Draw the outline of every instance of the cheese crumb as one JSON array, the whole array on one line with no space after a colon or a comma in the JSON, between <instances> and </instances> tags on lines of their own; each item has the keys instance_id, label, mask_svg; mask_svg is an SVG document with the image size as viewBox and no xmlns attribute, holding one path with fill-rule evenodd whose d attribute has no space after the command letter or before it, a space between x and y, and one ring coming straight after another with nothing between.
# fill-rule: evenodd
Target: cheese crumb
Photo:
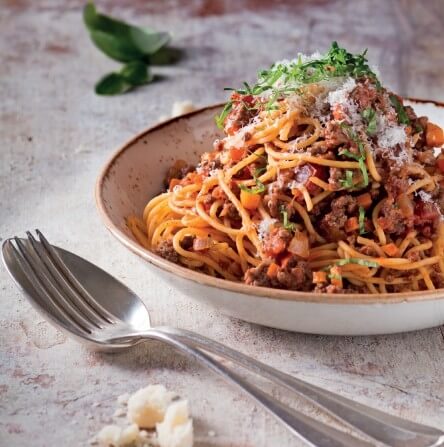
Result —
<instances>
[{"instance_id":1,"label":"cheese crumb","mask_svg":"<svg viewBox=\"0 0 444 447\"><path fill-rule=\"evenodd\" d=\"M122 430L119 426L115 425L108 425L103 427L100 431L97 436L97 441L100 447L119 446L120 437Z\"/></svg>"},{"instance_id":2,"label":"cheese crumb","mask_svg":"<svg viewBox=\"0 0 444 447\"><path fill-rule=\"evenodd\" d=\"M196 108L191 101L187 100L185 101L177 101L173 103L171 115L173 118L193 111L197 109Z\"/></svg>"},{"instance_id":3,"label":"cheese crumb","mask_svg":"<svg viewBox=\"0 0 444 447\"><path fill-rule=\"evenodd\" d=\"M193 430L192 421L189 417L188 404L187 400L183 400L172 403L167 410L163 422L157 424L156 428L158 436L159 447L192 447L193 443Z\"/></svg>"},{"instance_id":4,"label":"cheese crumb","mask_svg":"<svg viewBox=\"0 0 444 447\"><path fill-rule=\"evenodd\" d=\"M163 385L151 385L139 390L130 397L128 401L128 418L130 422L136 423L139 427L148 428L154 428L156 424L164 419L165 412L173 397L174 397L174 393L168 392Z\"/></svg>"},{"instance_id":5,"label":"cheese crumb","mask_svg":"<svg viewBox=\"0 0 444 447\"><path fill-rule=\"evenodd\" d=\"M122 447L124 446L128 446L136 444L139 440L139 429L137 425L138 424L132 424L126 428L122 430L120 437L119 442Z\"/></svg>"},{"instance_id":6,"label":"cheese crumb","mask_svg":"<svg viewBox=\"0 0 444 447\"><path fill-rule=\"evenodd\" d=\"M406 141L406 137L405 126L388 126L383 129L381 133L378 134L378 142L380 147L386 149L395 147L399 144L404 144Z\"/></svg>"},{"instance_id":7,"label":"cheese crumb","mask_svg":"<svg viewBox=\"0 0 444 447\"><path fill-rule=\"evenodd\" d=\"M260 223L258 229L258 235L261 241L262 240L263 240L270 231L272 226L277 222L277 219L269 218L264 218Z\"/></svg>"},{"instance_id":8,"label":"cheese crumb","mask_svg":"<svg viewBox=\"0 0 444 447\"><path fill-rule=\"evenodd\" d=\"M352 78L347 78L340 88L330 91L328 95L328 101L332 106L337 105L341 105L348 106L350 101L349 95L356 86L356 81Z\"/></svg>"}]
</instances>

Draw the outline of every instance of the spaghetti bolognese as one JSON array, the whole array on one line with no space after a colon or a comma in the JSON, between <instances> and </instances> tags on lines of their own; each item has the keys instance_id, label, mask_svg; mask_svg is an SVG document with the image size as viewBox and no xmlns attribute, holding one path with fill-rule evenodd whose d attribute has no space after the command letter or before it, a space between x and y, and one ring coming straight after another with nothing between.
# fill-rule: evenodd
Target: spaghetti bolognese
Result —
<instances>
[{"instance_id":1,"label":"spaghetti bolognese","mask_svg":"<svg viewBox=\"0 0 444 447\"><path fill-rule=\"evenodd\" d=\"M134 216L128 217L128 226L141 245L171 261L207 274L252 285L329 293L381 293L444 288L444 155L435 153L444 143L443 130L425 117L417 117L413 109L403 103L403 99L385 88L369 65L365 54L351 54L334 42L328 52L275 63L270 69L259 72L256 84L233 90L230 99L215 122L224 129L225 137L215 141L213 150L203 154L197 166L191 167L178 160L168 173L165 191L148 202L141 218Z\"/></svg>"}]
</instances>

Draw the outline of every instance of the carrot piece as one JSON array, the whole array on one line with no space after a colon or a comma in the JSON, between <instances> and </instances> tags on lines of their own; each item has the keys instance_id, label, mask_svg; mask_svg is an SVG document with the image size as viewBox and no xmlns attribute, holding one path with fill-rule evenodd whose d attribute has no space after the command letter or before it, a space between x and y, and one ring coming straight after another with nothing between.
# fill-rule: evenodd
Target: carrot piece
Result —
<instances>
[{"instance_id":1,"label":"carrot piece","mask_svg":"<svg viewBox=\"0 0 444 447\"><path fill-rule=\"evenodd\" d=\"M339 288L343 288L343 283L341 274L341 270L339 266L334 266L330 268L330 278L331 284Z\"/></svg>"},{"instance_id":2,"label":"carrot piece","mask_svg":"<svg viewBox=\"0 0 444 447\"><path fill-rule=\"evenodd\" d=\"M387 255L392 257L399 256L399 250L397 246L393 243L389 243L387 244L382 246L382 249Z\"/></svg>"},{"instance_id":3,"label":"carrot piece","mask_svg":"<svg viewBox=\"0 0 444 447\"><path fill-rule=\"evenodd\" d=\"M350 217L345 223L345 231L348 232L352 232L359 229L359 222L357 217Z\"/></svg>"},{"instance_id":4,"label":"carrot piece","mask_svg":"<svg viewBox=\"0 0 444 447\"><path fill-rule=\"evenodd\" d=\"M236 148L233 148L229 150L229 158L233 161L239 161L245 156L246 150L241 148L240 149Z\"/></svg>"},{"instance_id":5,"label":"carrot piece","mask_svg":"<svg viewBox=\"0 0 444 447\"><path fill-rule=\"evenodd\" d=\"M318 272L313 272L313 283L322 283L327 281L327 276L326 272L322 271L316 271Z\"/></svg>"},{"instance_id":6,"label":"carrot piece","mask_svg":"<svg viewBox=\"0 0 444 447\"><path fill-rule=\"evenodd\" d=\"M247 191L243 190L241 190L240 195L240 200L243 207L249 210L253 210L257 209L260 203L261 199L261 198L260 194L253 194Z\"/></svg>"},{"instance_id":7,"label":"carrot piece","mask_svg":"<svg viewBox=\"0 0 444 447\"><path fill-rule=\"evenodd\" d=\"M432 147L439 147L443 145L444 143L444 133L442 128L437 125L430 122L427 123L426 134L426 140L427 146Z\"/></svg>"},{"instance_id":8,"label":"carrot piece","mask_svg":"<svg viewBox=\"0 0 444 447\"><path fill-rule=\"evenodd\" d=\"M169 190L172 191L174 187L180 184L181 180L176 178L172 178L170 181L169 186Z\"/></svg>"},{"instance_id":9,"label":"carrot piece","mask_svg":"<svg viewBox=\"0 0 444 447\"><path fill-rule=\"evenodd\" d=\"M270 264L267 270L267 276L270 278L276 278L277 275L279 270L279 266L275 263L271 263L273 264Z\"/></svg>"},{"instance_id":10,"label":"carrot piece","mask_svg":"<svg viewBox=\"0 0 444 447\"><path fill-rule=\"evenodd\" d=\"M356 198L358 205L366 209L370 207L372 203L372 199L370 193L365 193L356 197Z\"/></svg>"}]
</instances>

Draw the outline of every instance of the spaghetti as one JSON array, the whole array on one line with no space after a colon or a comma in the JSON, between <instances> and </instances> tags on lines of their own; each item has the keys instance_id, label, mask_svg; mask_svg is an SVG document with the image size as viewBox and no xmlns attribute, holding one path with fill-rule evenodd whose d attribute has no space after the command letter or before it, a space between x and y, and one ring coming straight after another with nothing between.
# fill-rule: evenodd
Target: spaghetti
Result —
<instances>
[{"instance_id":1,"label":"spaghetti","mask_svg":"<svg viewBox=\"0 0 444 447\"><path fill-rule=\"evenodd\" d=\"M260 73L257 84L234 91L217 121L224 129L226 137L215 142L213 151L204 154L196 168L190 168L180 161L169 170L167 191L152 199L145 208L142 218L128 217L129 227L140 244L171 261L210 275L254 285L297 290L337 293L357 292L378 293L444 288L444 157L434 153L444 142L443 130L423 117L417 117L412 108L404 105L402 99L384 88L368 65L364 54L354 55L334 44L325 55L301 56L295 61L283 61Z\"/></svg>"}]
</instances>

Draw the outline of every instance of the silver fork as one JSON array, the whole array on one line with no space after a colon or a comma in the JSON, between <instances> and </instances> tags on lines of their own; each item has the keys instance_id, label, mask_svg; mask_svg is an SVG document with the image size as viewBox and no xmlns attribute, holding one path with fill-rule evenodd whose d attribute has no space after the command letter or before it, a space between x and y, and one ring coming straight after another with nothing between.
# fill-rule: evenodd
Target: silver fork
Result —
<instances>
[{"instance_id":1,"label":"silver fork","mask_svg":"<svg viewBox=\"0 0 444 447\"><path fill-rule=\"evenodd\" d=\"M212 355L235 363L305 398L356 430L386 445L404 447L427 447L444 445L444 431L407 421L355 402L274 369L210 339L188 331L165 327L151 328L149 315L141 300L131 291L107 273L85 260L67 251L51 246L42 234L37 230L38 241L27 231L28 239L12 238L3 243L3 258L8 271L33 305L58 327L63 329L82 341L104 348L128 347L147 339L161 340L192 356L213 370L240 387L281 421L295 434L315 446L368 446L373 444L356 438L320 423L283 404L254 385L217 360Z\"/></svg>"}]
</instances>

